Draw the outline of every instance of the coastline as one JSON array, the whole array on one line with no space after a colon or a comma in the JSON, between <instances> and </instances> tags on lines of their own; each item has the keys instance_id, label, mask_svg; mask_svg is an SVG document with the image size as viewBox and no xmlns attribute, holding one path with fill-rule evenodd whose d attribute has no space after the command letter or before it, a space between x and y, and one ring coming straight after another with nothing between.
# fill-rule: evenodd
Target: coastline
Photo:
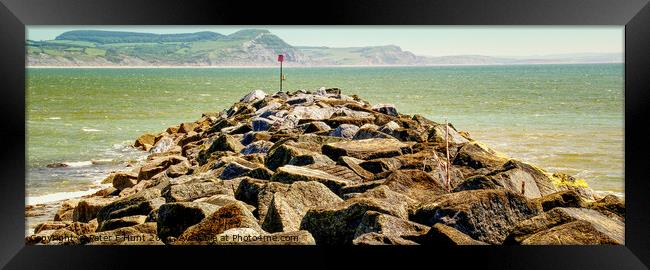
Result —
<instances>
[{"instance_id":1,"label":"coastline","mask_svg":"<svg viewBox=\"0 0 650 270\"><path fill-rule=\"evenodd\" d=\"M276 68L279 66L273 65L188 65L149 65L137 66L117 65L95 66L62 66L40 65L27 65L26 68L41 69L157 69L155 68L164 69L180 68L195 69L211 68L218 69L235 69L239 68L243 69L256 68ZM581 62L577 63L569 62L542 62L540 63L508 63L486 64L445 64L423 65L317 65L313 66L307 65L290 65L289 68L373 68L402 67L428 67L479 66L512 66L535 65L578 65L601 64L625 64L622 62Z\"/></svg>"}]
</instances>

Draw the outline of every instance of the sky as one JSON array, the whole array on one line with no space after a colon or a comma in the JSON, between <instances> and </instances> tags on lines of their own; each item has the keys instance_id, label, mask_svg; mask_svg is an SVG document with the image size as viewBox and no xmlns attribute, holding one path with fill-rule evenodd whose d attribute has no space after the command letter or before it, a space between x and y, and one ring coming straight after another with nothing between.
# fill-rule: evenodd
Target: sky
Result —
<instances>
[{"instance_id":1,"label":"sky","mask_svg":"<svg viewBox=\"0 0 650 270\"><path fill-rule=\"evenodd\" d=\"M188 33L202 31L211 31L227 35L242 29L267 29L291 45L296 46L358 47L367 46L396 45L417 55L426 56L465 55L483 55L507 57L586 53L622 53L624 49L624 26L618 26L482 26L310 26L256 26L27 26L27 38L31 40L51 40L63 32L73 30L101 30L143 32L163 34L170 33Z\"/></svg>"}]
</instances>

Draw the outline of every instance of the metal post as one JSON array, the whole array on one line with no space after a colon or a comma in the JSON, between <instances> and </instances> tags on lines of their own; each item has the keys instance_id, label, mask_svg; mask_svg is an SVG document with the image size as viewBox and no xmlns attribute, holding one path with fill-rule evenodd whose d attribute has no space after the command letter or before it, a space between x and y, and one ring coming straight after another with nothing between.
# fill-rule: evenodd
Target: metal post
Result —
<instances>
[{"instance_id":1,"label":"metal post","mask_svg":"<svg viewBox=\"0 0 650 270\"><path fill-rule=\"evenodd\" d=\"M283 63L281 60L280 65L280 91L282 91L282 78L283 80L282 75L283 75L282 68L282 63Z\"/></svg>"}]
</instances>

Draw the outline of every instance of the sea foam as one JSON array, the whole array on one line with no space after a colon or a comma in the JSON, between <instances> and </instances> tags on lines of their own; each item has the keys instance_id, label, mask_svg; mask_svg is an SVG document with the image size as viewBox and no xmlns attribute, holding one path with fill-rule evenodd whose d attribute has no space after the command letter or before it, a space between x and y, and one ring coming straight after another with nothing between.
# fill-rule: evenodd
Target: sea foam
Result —
<instances>
[{"instance_id":1,"label":"sea foam","mask_svg":"<svg viewBox=\"0 0 650 270\"><path fill-rule=\"evenodd\" d=\"M94 189L91 189L83 191L67 192L61 192L43 195L40 196L26 197L26 205L32 205L48 203L69 199L76 198L92 194L102 189L103 188L98 188Z\"/></svg>"}]
</instances>

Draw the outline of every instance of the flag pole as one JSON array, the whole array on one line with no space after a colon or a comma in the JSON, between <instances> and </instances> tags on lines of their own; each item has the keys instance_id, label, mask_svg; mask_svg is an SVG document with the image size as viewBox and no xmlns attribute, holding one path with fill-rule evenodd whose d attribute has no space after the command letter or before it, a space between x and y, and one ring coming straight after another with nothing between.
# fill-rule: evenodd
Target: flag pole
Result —
<instances>
[{"instance_id":1,"label":"flag pole","mask_svg":"<svg viewBox=\"0 0 650 270\"><path fill-rule=\"evenodd\" d=\"M278 55L278 60L280 63L280 93L282 90L282 82L284 78L283 77L283 72L282 68L283 68L284 55L283 54L279 54L281 55Z\"/></svg>"}]
</instances>

